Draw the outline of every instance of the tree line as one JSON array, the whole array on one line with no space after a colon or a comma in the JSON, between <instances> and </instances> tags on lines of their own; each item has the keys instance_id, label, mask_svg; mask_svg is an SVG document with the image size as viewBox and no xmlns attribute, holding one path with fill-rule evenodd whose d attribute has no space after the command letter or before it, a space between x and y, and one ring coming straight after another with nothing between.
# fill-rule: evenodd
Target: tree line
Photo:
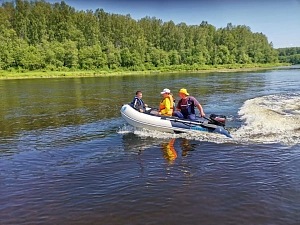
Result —
<instances>
[{"instance_id":1,"label":"tree line","mask_svg":"<svg viewBox=\"0 0 300 225\"><path fill-rule=\"evenodd\" d=\"M172 21L164 22L160 19L148 16L138 20L133 19L130 15L124 15L108 13L102 9L79 11L63 2L51 4L44 1L27 1L17 0L13 2L4 2L0 8L0 69L5 70L21 69L30 70L82 70L109 70L113 69L134 70L149 70L154 68L167 66L188 65L214 66L231 64L278 63L278 52L263 33L253 33L247 25L233 25L229 22L226 27L217 29L206 21L202 21L199 25L188 25L184 23L176 24Z\"/></svg>"},{"instance_id":2,"label":"tree line","mask_svg":"<svg viewBox=\"0 0 300 225\"><path fill-rule=\"evenodd\" d=\"M290 47L288 48L281 48L277 49L277 50L279 54L279 61L283 63L300 64L300 47Z\"/></svg>"}]
</instances>

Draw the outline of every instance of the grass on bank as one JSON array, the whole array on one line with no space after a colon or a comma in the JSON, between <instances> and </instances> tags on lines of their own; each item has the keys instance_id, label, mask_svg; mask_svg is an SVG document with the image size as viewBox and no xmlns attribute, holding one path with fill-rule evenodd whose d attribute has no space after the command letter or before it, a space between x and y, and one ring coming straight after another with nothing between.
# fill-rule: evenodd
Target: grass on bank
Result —
<instances>
[{"instance_id":1,"label":"grass on bank","mask_svg":"<svg viewBox=\"0 0 300 225\"><path fill-rule=\"evenodd\" d=\"M253 71L257 70L275 68L281 66L289 66L292 64L286 63L273 63L271 64L233 64L210 66L212 65L177 65L158 67L153 67L146 70L136 70L136 68L120 68L112 70L107 69L105 70L81 70L65 68L60 68L60 71L42 70L30 71L23 69L17 69L11 68L8 70L0 70L0 79L15 79L38 78L47 78L70 77L89 77L96 76L94 77L107 76L119 76L123 75L163 73L188 72L226 72L249 71Z\"/></svg>"}]
</instances>

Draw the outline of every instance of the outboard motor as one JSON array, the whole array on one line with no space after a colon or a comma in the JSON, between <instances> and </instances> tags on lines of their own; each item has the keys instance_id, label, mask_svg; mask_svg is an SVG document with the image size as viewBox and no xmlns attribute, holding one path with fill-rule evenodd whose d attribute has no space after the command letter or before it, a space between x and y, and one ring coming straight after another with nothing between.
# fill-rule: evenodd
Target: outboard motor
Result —
<instances>
[{"instance_id":1,"label":"outboard motor","mask_svg":"<svg viewBox=\"0 0 300 225\"><path fill-rule=\"evenodd\" d=\"M210 117L209 115L210 121L211 123L216 125L225 127L226 120L226 116L222 115L211 114Z\"/></svg>"}]
</instances>

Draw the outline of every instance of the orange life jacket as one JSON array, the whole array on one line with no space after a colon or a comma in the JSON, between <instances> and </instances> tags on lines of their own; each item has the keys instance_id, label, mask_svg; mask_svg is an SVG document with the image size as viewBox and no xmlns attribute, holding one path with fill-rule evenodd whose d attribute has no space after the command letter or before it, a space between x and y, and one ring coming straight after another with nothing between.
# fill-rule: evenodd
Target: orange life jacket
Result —
<instances>
[{"instance_id":1,"label":"orange life jacket","mask_svg":"<svg viewBox=\"0 0 300 225\"><path fill-rule=\"evenodd\" d=\"M169 98L170 102L170 109L167 113L168 116L172 116L174 108L174 103L173 98L171 94L170 94L166 97ZM163 99L160 104L160 105L159 111L161 112L164 108L165 110L165 105L162 104L164 100L165 99Z\"/></svg>"}]
</instances>

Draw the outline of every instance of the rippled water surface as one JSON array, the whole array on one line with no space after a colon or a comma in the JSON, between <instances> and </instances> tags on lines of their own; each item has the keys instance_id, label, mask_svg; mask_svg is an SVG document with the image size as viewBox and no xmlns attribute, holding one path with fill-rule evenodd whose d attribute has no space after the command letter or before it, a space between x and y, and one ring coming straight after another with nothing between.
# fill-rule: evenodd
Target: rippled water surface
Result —
<instances>
[{"instance_id":1,"label":"rippled water surface","mask_svg":"<svg viewBox=\"0 0 300 225\"><path fill-rule=\"evenodd\" d=\"M184 224L261 224L296 225L300 223L300 66L295 66L287 69L231 73L192 73L147 75L101 78L30 79L22 80L0 80L0 224ZM164 88L170 88L176 98L179 89L185 88L200 101L206 114L214 113L226 115L228 119L227 126L233 138L229 139L223 136L199 132L191 134L169 134L146 130L138 130L130 126L121 118L120 109L123 103L130 102L137 90L143 90L143 100L150 105L157 107L161 98L160 91Z\"/></svg>"}]
</instances>

